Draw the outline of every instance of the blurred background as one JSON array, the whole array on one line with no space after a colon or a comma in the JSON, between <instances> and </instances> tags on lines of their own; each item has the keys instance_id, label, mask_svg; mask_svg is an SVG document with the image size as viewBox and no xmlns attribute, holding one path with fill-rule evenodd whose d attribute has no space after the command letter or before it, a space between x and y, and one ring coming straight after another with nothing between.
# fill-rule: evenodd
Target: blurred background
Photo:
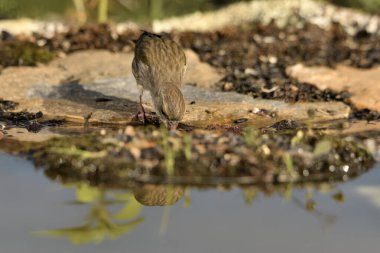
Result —
<instances>
[{"instance_id":1,"label":"blurred background","mask_svg":"<svg viewBox=\"0 0 380 253\"><path fill-rule=\"evenodd\" d=\"M160 19L172 16L177 16L198 11L204 11L217 9L234 2L240 2L236 0L142 0L46 0L0 0L0 19L10 19L26 17L31 18L53 20L80 21L104 21L108 20L117 21L123 21L148 22L153 19ZM357 8L375 14L380 14L380 0L325 0L337 5Z\"/></svg>"}]
</instances>

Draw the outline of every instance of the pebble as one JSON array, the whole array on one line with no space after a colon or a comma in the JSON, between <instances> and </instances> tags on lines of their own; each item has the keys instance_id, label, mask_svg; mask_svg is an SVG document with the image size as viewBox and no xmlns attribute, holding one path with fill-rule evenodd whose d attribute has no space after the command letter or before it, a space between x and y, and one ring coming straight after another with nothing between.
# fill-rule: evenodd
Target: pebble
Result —
<instances>
[{"instance_id":1,"label":"pebble","mask_svg":"<svg viewBox=\"0 0 380 253\"><path fill-rule=\"evenodd\" d=\"M244 74L249 75L257 76L258 74L258 72L254 69L250 68L247 68L244 70Z\"/></svg>"},{"instance_id":2,"label":"pebble","mask_svg":"<svg viewBox=\"0 0 380 253\"><path fill-rule=\"evenodd\" d=\"M234 86L233 83L229 82L226 82L223 86L223 91L229 91L233 90Z\"/></svg>"},{"instance_id":3,"label":"pebble","mask_svg":"<svg viewBox=\"0 0 380 253\"><path fill-rule=\"evenodd\" d=\"M248 119L246 118L242 118L240 119L234 120L234 123L237 124L243 123L248 121Z\"/></svg>"}]
</instances>

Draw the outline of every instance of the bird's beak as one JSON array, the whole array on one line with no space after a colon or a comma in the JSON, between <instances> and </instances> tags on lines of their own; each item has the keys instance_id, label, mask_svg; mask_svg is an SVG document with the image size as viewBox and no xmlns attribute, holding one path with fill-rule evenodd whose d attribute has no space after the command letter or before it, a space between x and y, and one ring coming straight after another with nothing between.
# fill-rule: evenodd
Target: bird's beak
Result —
<instances>
[{"instance_id":1,"label":"bird's beak","mask_svg":"<svg viewBox=\"0 0 380 253\"><path fill-rule=\"evenodd\" d=\"M175 131L176 130L178 126L178 122L169 122L168 127L170 131Z\"/></svg>"}]
</instances>

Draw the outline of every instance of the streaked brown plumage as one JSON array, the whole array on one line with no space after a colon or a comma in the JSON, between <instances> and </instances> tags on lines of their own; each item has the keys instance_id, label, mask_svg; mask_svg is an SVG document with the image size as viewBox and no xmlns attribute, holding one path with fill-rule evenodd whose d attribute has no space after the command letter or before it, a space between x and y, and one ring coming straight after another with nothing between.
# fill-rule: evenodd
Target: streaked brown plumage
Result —
<instances>
[{"instance_id":1,"label":"streaked brown plumage","mask_svg":"<svg viewBox=\"0 0 380 253\"><path fill-rule=\"evenodd\" d=\"M140 185L132 189L132 191L136 200L143 205L148 206L163 206L172 205L179 201L183 197L184 193L183 187L179 186L145 184L146 185Z\"/></svg>"},{"instance_id":2,"label":"streaked brown plumage","mask_svg":"<svg viewBox=\"0 0 380 253\"><path fill-rule=\"evenodd\" d=\"M169 38L147 32L143 32L136 43L135 50L135 56L132 65L132 70L140 90L140 106L139 110L143 117L143 121L145 121L145 113L142 104L141 98L144 90L148 90L150 92L156 112L160 118L168 128L175 129L179 122L183 117L185 109L185 104L183 96L180 90L186 66L186 58L181 46Z\"/></svg>"}]
</instances>

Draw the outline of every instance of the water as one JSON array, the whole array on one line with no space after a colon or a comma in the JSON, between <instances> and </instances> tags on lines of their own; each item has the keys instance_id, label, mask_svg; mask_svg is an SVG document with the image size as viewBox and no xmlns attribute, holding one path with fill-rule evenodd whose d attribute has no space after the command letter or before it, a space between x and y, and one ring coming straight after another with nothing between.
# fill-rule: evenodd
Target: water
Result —
<instances>
[{"instance_id":1,"label":"water","mask_svg":"<svg viewBox=\"0 0 380 253\"><path fill-rule=\"evenodd\" d=\"M305 190L294 191L293 200L286 200L277 195L266 197L260 193L250 206L246 204L239 189L223 192L215 190L191 190L191 204L185 209L183 199L171 207L143 207L137 217L144 218L129 233L123 234L116 240L106 239L99 244L91 243L83 245L74 245L66 238L54 238L35 233L36 231L77 226L84 224L86 216L91 208L91 204L80 205L72 203L75 198L75 188L67 186L63 186L46 178L41 171L36 171L30 162L0 153L0 253L35 253L54 252L58 253L85 252L181 252L283 252L312 252L378 252L380 229L380 169L374 169L355 180L339 185L334 191L342 191L347 199L343 204L337 204L331 197L331 193L326 194L318 193L313 196L317 206L315 212L307 212L297 200L304 202ZM121 210L119 205L108 208L112 211Z\"/></svg>"}]
</instances>

